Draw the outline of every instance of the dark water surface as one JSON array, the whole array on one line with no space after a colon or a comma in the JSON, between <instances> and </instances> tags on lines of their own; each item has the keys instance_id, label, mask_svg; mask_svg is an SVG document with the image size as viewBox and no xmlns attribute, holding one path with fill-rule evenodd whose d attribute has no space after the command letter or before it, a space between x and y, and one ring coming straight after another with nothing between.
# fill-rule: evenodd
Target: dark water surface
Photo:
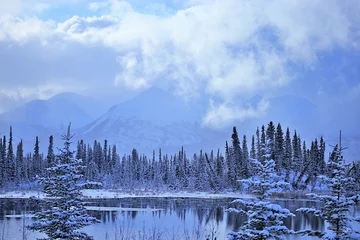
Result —
<instances>
[{"instance_id":1,"label":"dark water surface","mask_svg":"<svg viewBox=\"0 0 360 240\"><path fill-rule=\"evenodd\" d=\"M89 213L101 220L101 223L95 224L84 228L84 231L91 235L96 239L142 240L169 239L218 239L226 239L228 231L237 231L242 224L246 221L246 217L240 214L230 213L225 210L235 205L231 203L233 199L205 199L183 198L127 198L120 199L88 200ZM33 220L31 216L32 211L40 211L40 207L25 199L0 199L0 240L34 239L45 235L27 230L24 226L29 225ZM296 209L302 207L320 207L319 203L313 201L291 200L277 200L275 202L295 213L296 217L285 220L285 225L294 230L307 229L325 230L326 226L322 220L313 216L294 212ZM349 213L354 216L360 214L360 208L358 206ZM311 239L308 237L292 237L288 239Z\"/></svg>"}]
</instances>

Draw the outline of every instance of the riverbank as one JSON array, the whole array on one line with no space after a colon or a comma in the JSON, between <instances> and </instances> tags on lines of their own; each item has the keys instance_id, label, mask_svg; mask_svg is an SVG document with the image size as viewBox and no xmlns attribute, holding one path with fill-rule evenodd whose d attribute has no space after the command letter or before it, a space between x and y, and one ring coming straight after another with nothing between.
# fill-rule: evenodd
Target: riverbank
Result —
<instances>
[{"instance_id":1,"label":"riverbank","mask_svg":"<svg viewBox=\"0 0 360 240\"><path fill-rule=\"evenodd\" d=\"M215 198L213 199L224 198L252 198L253 195L239 192L224 192L220 193L200 192L189 192L181 191L177 192L167 191L139 190L133 190L133 191L117 189L87 189L82 191L84 198L89 199L111 199L132 198L136 197L140 198L144 197L161 198L204 198L208 199ZM24 199L29 198L34 196L40 198L44 198L45 196L42 191L12 191L4 192L0 193L0 199ZM274 193L272 199L282 199L311 200L305 195L310 192L303 192L296 191L292 192Z\"/></svg>"}]
</instances>

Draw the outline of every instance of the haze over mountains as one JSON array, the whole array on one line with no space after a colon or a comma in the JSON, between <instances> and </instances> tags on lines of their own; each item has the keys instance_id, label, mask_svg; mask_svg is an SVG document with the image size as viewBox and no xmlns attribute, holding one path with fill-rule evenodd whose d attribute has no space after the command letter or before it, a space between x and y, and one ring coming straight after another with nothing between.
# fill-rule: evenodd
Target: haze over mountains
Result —
<instances>
[{"instance_id":1,"label":"haze over mountains","mask_svg":"<svg viewBox=\"0 0 360 240\"><path fill-rule=\"evenodd\" d=\"M178 150L183 146L191 154L200 150L223 149L225 141L230 138L232 125L219 129L212 129L202 125L202 118L206 112L208 107L204 101L186 103L179 98L159 88L150 88L131 100L115 105L107 109L107 105L98 100L72 93L61 93L47 100L35 100L0 115L0 128L1 134L8 134L9 126L13 126L14 141L24 139L25 150L32 151L35 137L39 135L41 148L45 152L48 145L48 137L54 134L55 142L60 142L60 136L64 133L66 125L71 121L75 136L75 140L83 139L88 143L92 144L94 140L103 141L107 139L110 144L116 144L121 154L130 152L132 148L136 148L140 153L150 153L155 149L162 148L164 152L173 152ZM302 136L304 140L309 140L324 134L331 143L336 143L338 131L330 133L328 129L319 127L319 121L322 119L316 106L304 98L290 95L286 95L267 99L269 106L264 116L256 117L235 124L240 134L245 134L249 137L255 133L256 127L267 123L271 120L282 124L283 128L289 126L291 131L297 130ZM349 155L357 154L356 149L360 142L356 136L349 139L345 136L344 141L350 146Z\"/></svg>"}]
</instances>

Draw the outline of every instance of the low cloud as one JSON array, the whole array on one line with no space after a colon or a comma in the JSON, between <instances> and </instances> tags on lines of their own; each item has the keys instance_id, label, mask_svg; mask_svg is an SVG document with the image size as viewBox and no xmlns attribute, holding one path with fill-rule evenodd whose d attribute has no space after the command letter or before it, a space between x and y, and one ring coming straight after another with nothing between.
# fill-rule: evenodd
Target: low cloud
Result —
<instances>
[{"instance_id":1,"label":"low cloud","mask_svg":"<svg viewBox=\"0 0 360 240\"><path fill-rule=\"evenodd\" d=\"M39 80L36 73L29 71L27 77L19 75L14 81L21 85L27 85L26 81L43 81L49 83L56 80L50 79L72 79L78 83L72 87L85 85L94 92L100 85L104 90L115 91L123 87L133 90L140 90L154 85L167 87L173 89L175 93L189 99L204 93L220 100L219 103L210 105L209 111L203 120L206 125L215 126L234 121L239 121L263 113L267 109L261 101L256 108L239 108L229 105L240 97L245 99L257 94L264 95L297 81L293 66L300 66L310 70L315 68L323 52L330 51L337 48L347 49L356 47L359 29L359 18L340 1L330 0L325 2L320 0L287 1L283 0L261 1L188 1L179 9L170 11L167 6L156 6L144 5L143 11L137 10L135 2L111 0L91 3L87 6L92 16L73 16L63 22L45 21L35 17L0 17L0 42L6 42L7 46L0 49L0 53L8 50L13 45L19 45L24 48L37 47L33 52L27 51L27 59L37 58L39 51L46 57L46 67L57 66L63 71L47 70L47 78ZM20 51L13 51L14 58L22 58ZM20 86L8 84L8 89ZM42 4L52 4L43 0ZM34 68L42 72L42 67ZM8 79L13 76L8 71ZM72 59L67 58L68 53Z\"/></svg>"},{"instance_id":2,"label":"low cloud","mask_svg":"<svg viewBox=\"0 0 360 240\"><path fill-rule=\"evenodd\" d=\"M260 118L264 116L269 106L269 102L262 100L258 102L256 108L250 105L242 107L237 107L236 104L226 104L220 103L222 104L216 105L212 100L210 103L210 108L206 115L203 119L203 123L207 126L217 129L220 129L236 121L238 122L242 122L248 119Z\"/></svg>"}]
</instances>

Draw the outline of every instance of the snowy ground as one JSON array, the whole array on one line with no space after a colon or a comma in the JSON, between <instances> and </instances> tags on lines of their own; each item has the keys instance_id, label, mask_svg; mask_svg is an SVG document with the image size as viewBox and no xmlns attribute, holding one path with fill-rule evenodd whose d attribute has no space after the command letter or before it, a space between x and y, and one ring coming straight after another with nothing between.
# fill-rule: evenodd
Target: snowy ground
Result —
<instances>
[{"instance_id":1,"label":"snowy ground","mask_svg":"<svg viewBox=\"0 0 360 240\"><path fill-rule=\"evenodd\" d=\"M157 197L162 198L166 197L181 198L251 198L251 194L235 193L234 192L228 193L221 193L217 194L205 192L166 192L144 191L139 191L141 190L131 192L118 190L92 189L83 190L84 198L93 199L103 199L120 198L143 197ZM10 192L0 193L0 198L4 198L23 199L33 196L41 198L45 195L40 191L12 191Z\"/></svg>"}]
</instances>

